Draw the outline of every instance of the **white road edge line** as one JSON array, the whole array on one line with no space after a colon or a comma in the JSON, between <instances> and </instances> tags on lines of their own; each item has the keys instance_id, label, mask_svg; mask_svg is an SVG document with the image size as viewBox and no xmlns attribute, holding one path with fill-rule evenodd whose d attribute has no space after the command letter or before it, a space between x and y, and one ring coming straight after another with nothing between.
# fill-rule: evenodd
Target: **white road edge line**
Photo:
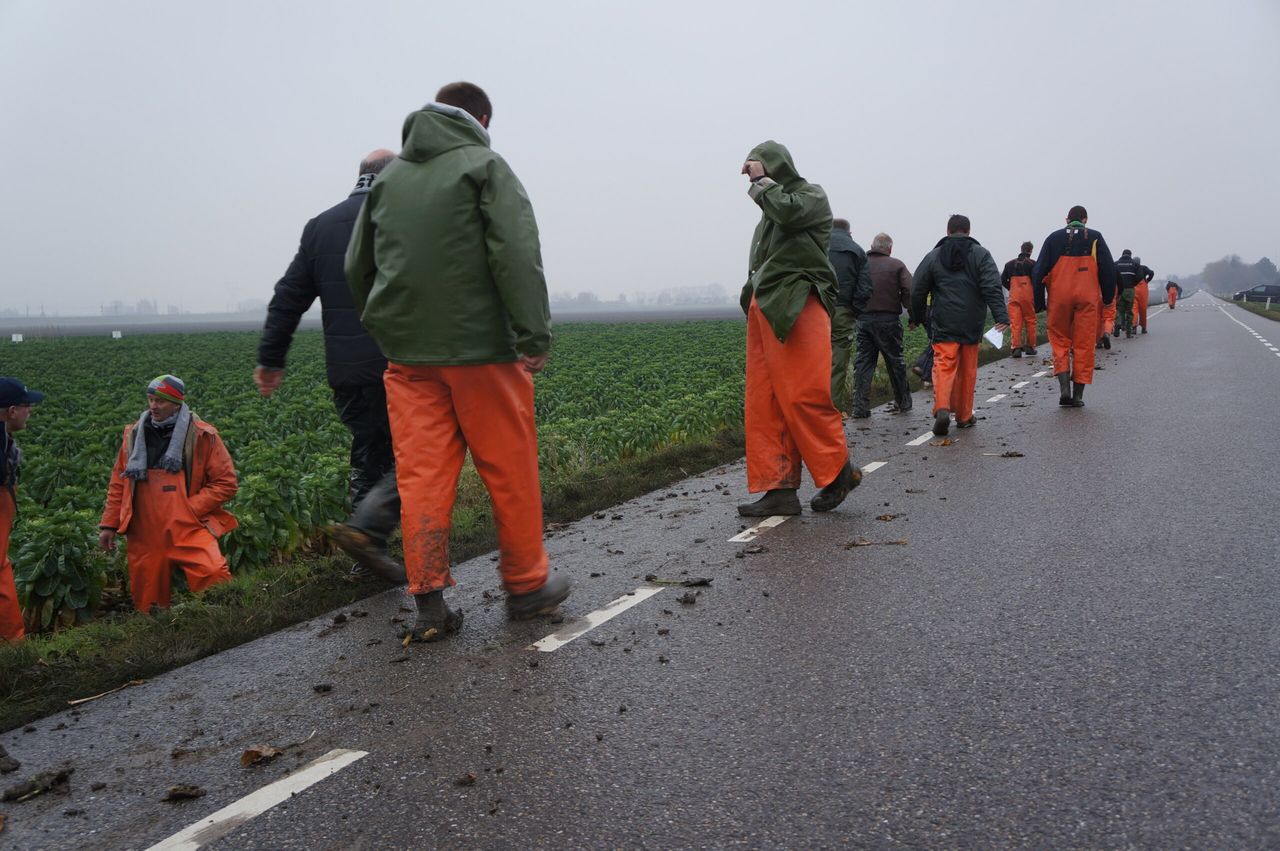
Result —
<instances>
[{"instance_id":1,"label":"white road edge line","mask_svg":"<svg viewBox=\"0 0 1280 851\"><path fill-rule=\"evenodd\" d=\"M1019 389L1026 386L1031 382L1028 381L1023 381L1013 384L1011 389Z\"/></svg>"},{"instance_id":2,"label":"white road edge line","mask_svg":"<svg viewBox=\"0 0 1280 851\"><path fill-rule=\"evenodd\" d=\"M729 539L729 542L747 542L757 537L766 529L780 525L788 520L790 515L774 515L766 518L756 525L749 528Z\"/></svg>"},{"instance_id":3,"label":"white road edge line","mask_svg":"<svg viewBox=\"0 0 1280 851\"><path fill-rule=\"evenodd\" d=\"M998 394L986 400L987 403L994 403L1006 398L1007 394Z\"/></svg>"},{"instance_id":4,"label":"white road edge line","mask_svg":"<svg viewBox=\"0 0 1280 851\"><path fill-rule=\"evenodd\" d=\"M246 796L149 848L148 851L194 851L225 836L253 818L365 756L369 752L346 749L334 749L308 764L301 769Z\"/></svg>"},{"instance_id":5,"label":"white road edge line","mask_svg":"<svg viewBox=\"0 0 1280 851\"><path fill-rule=\"evenodd\" d=\"M887 461L872 461L861 467L861 471L865 474L869 474L887 465Z\"/></svg>"},{"instance_id":6,"label":"white road edge line","mask_svg":"<svg viewBox=\"0 0 1280 851\"><path fill-rule=\"evenodd\" d=\"M934 434L930 431L906 443L907 446L918 446L924 444L934 437Z\"/></svg>"},{"instance_id":7,"label":"white road edge line","mask_svg":"<svg viewBox=\"0 0 1280 851\"><path fill-rule=\"evenodd\" d=\"M530 645L525 649L546 652L553 652L641 602L665 590L663 586L642 586L635 591L616 599L597 611L592 612L555 632Z\"/></svg>"}]
</instances>

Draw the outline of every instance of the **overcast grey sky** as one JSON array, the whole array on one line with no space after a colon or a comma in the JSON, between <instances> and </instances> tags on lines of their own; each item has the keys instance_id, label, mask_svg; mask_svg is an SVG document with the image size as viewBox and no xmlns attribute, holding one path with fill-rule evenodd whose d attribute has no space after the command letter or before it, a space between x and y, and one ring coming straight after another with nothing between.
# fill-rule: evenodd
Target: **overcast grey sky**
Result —
<instances>
[{"instance_id":1,"label":"overcast grey sky","mask_svg":"<svg viewBox=\"0 0 1280 851\"><path fill-rule=\"evenodd\" d=\"M881 229L896 238L895 254L913 268L957 211L971 216L974 236L1004 262L1025 238L1039 244L1077 202L1116 251L1131 246L1158 275L1192 273L1225 254L1278 259L1280 8L1278 0L1051 2L487 2L421 3L0 0L0 152L8 198L0 217L5 272L0 305L95 313L102 302L144 298L206 311L268 294L291 258L305 220L347 196L361 155L380 145L398 149L401 121L446 82L465 78L485 87L495 104L491 138L529 190L539 221L550 290L615 294L717 282L735 291L745 279L748 240L758 212L738 171L749 148L769 137L788 145L803 176L822 185L863 246Z\"/></svg>"}]
</instances>

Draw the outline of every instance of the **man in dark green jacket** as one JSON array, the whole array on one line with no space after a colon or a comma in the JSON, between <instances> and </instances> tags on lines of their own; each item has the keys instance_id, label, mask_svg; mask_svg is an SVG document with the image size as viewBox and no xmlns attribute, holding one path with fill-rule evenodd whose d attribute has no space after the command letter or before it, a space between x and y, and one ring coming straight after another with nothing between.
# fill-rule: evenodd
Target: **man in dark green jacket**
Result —
<instances>
[{"instance_id":1,"label":"man in dark green jacket","mask_svg":"<svg viewBox=\"0 0 1280 851\"><path fill-rule=\"evenodd\" d=\"M833 222L827 256L837 276L837 298L832 320L832 344L831 397L836 409L843 414L850 408L850 361L854 346L855 327L859 312L854 306L860 299L863 304L870 296L872 288L866 251L852 239L850 225L846 219L836 218Z\"/></svg>"},{"instance_id":2,"label":"man in dark green jacket","mask_svg":"<svg viewBox=\"0 0 1280 851\"><path fill-rule=\"evenodd\" d=\"M565 576L550 576L543 531L532 378L547 362L551 341L549 309L536 223L528 196L507 163L489 148L490 101L482 89L468 82L443 86L433 102L408 117L403 130L404 148L373 186L362 209L347 252L345 272L362 321L389 361L385 381L400 492L406 569L419 612L412 636L430 642L460 628L462 613L444 606L443 589L455 584L449 569L448 538L459 473L468 449L492 499L499 540L499 568L506 591L508 615L519 618L553 611L570 593Z\"/></svg>"},{"instance_id":3,"label":"man in dark green jacket","mask_svg":"<svg viewBox=\"0 0 1280 851\"><path fill-rule=\"evenodd\" d=\"M741 170L751 180L749 195L763 213L752 240L749 277L741 295L741 306L748 315L745 414L748 491L766 493L759 501L737 507L742 516L796 515L802 511L796 494L802 459L821 491L809 503L814 511L829 511L837 507L860 481L861 473L851 467L840 416L831 401L831 316L836 294L836 277L826 254L833 220L824 190L804 180L797 172L786 147L769 140L752 150Z\"/></svg>"},{"instance_id":4,"label":"man in dark green jacket","mask_svg":"<svg viewBox=\"0 0 1280 851\"><path fill-rule=\"evenodd\" d=\"M923 321L927 300L932 293L932 342L935 358L933 370L935 435L947 435L953 411L959 428L975 426L974 403L978 350L988 309L995 319L995 329L1007 330L1009 319L1003 296L999 270L991 254L969 235L971 221L964 215L952 215L948 221L947 234L922 261L913 278L910 318L912 329Z\"/></svg>"}]
</instances>

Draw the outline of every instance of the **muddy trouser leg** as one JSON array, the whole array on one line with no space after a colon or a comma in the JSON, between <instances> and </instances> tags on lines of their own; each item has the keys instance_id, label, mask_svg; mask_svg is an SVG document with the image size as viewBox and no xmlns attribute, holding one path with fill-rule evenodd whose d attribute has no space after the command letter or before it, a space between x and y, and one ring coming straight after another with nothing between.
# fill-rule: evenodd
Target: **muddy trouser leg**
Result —
<instances>
[{"instance_id":1,"label":"muddy trouser leg","mask_svg":"<svg viewBox=\"0 0 1280 851\"><path fill-rule=\"evenodd\" d=\"M350 526L363 532L384 545L400 521L401 505L397 484L396 471L392 469L367 491L346 522Z\"/></svg>"},{"instance_id":2,"label":"muddy trouser leg","mask_svg":"<svg viewBox=\"0 0 1280 851\"><path fill-rule=\"evenodd\" d=\"M367 493L395 466L387 410L385 389L380 383L353 387L334 388L333 393L335 406L341 420L352 434L350 454L351 469L350 480L350 491L353 506L359 506Z\"/></svg>"},{"instance_id":3,"label":"muddy trouser leg","mask_svg":"<svg viewBox=\"0 0 1280 851\"><path fill-rule=\"evenodd\" d=\"M860 317L856 325L856 351L854 359L854 383L852 412L856 414L868 413L870 409L869 399L870 389L879 352L871 322Z\"/></svg>"},{"instance_id":4,"label":"muddy trouser leg","mask_svg":"<svg viewBox=\"0 0 1280 851\"><path fill-rule=\"evenodd\" d=\"M849 402L850 359L852 352L855 324L855 319L852 310L842 305L837 305L832 318L832 352L831 389L832 401L837 410L847 410Z\"/></svg>"}]
</instances>

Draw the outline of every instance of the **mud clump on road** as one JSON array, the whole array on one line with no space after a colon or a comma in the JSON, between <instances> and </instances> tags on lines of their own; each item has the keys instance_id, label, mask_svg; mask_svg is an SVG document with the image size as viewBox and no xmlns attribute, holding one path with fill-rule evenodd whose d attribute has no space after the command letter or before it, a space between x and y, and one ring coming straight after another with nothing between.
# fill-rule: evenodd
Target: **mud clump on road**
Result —
<instances>
[{"instance_id":1,"label":"mud clump on road","mask_svg":"<svg viewBox=\"0 0 1280 851\"><path fill-rule=\"evenodd\" d=\"M47 793L62 794L69 794L70 790L69 781L70 775L74 772L74 768L68 767L56 771L44 772L36 775L7 789L0 800L9 801L24 802L39 795Z\"/></svg>"},{"instance_id":2,"label":"mud clump on road","mask_svg":"<svg viewBox=\"0 0 1280 851\"><path fill-rule=\"evenodd\" d=\"M21 763L9 755L4 747L0 745L0 774L7 774L16 771L21 767Z\"/></svg>"},{"instance_id":3,"label":"mud clump on road","mask_svg":"<svg viewBox=\"0 0 1280 851\"><path fill-rule=\"evenodd\" d=\"M175 802L195 799L205 796L206 792L202 787L192 784L177 784L169 788L161 800L167 802Z\"/></svg>"}]
</instances>

